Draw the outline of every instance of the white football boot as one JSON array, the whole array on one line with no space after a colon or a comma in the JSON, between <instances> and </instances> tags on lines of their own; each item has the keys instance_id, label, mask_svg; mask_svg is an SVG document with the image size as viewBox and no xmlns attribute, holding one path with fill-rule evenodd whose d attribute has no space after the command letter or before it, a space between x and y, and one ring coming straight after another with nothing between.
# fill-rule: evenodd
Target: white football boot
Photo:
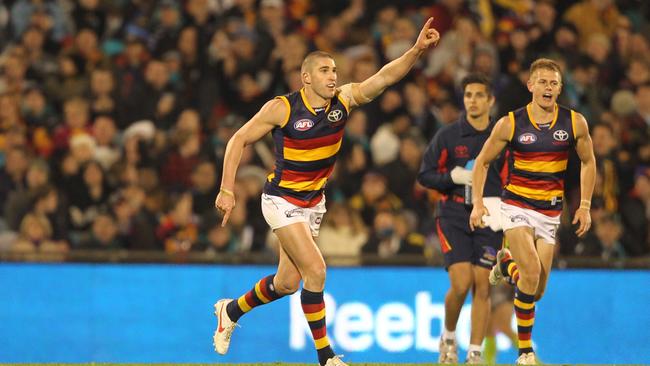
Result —
<instances>
[{"instance_id":1,"label":"white football boot","mask_svg":"<svg viewBox=\"0 0 650 366\"><path fill-rule=\"evenodd\" d=\"M221 299L214 305L215 311L214 313L217 318L217 328L214 333L213 340L214 348L216 352L222 355L227 353L230 343L232 333L238 324L230 319L227 313L226 308L227 305L234 300L230 299Z\"/></svg>"},{"instance_id":2,"label":"white football boot","mask_svg":"<svg viewBox=\"0 0 650 366\"><path fill-rule=\"evenodd\" d=\"M458 360L457 345L455 339L443 339L441 336L439 344L439 357L438 362L442 364L457 364Z\"/></svg>"}]
</instances>

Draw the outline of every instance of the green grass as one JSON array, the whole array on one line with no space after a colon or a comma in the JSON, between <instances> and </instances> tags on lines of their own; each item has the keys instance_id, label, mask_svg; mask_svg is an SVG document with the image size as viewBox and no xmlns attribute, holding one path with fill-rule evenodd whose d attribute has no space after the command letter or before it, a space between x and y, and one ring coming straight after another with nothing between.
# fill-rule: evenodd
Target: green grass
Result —
<instances>
[{"instance_id":1,"label":"green grass","mask_svg":"<svg viewBox=\"0 0 650 366\"><path fill-rule=\"evenodd\" d=\"M228 363L200 364L123 364L101 363L72 364L58 363L39 364L35 363L28 363L20 364L20 366L114 366L112 365L119 366L272 366L282 365L295 366L314 366L318 363L297 363L275 362L273 363L240 363L236 364ZM436 366L440 364L426 363L420 363L416 364L412 363L351 363L350 366Z\"/></svg>"}]
</instances>

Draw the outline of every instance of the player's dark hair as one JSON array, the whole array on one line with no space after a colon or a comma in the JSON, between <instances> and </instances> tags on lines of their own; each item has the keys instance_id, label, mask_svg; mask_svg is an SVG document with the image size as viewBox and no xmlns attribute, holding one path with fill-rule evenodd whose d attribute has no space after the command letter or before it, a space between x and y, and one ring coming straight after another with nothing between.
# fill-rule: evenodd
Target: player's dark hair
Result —
<instances>
[{"instance_id":1,"label":"player's dark hair","mask_svg":"<svg viewBox=\"0 0 650 366\"><path fill-rule=\"evenodd\" d=\"M461 82L463 94L468 84L481 84L485 85L489 97L492 95L491 81L486 75L479 73L473 73L464 77Z\"/></svg>"}]
</instances>

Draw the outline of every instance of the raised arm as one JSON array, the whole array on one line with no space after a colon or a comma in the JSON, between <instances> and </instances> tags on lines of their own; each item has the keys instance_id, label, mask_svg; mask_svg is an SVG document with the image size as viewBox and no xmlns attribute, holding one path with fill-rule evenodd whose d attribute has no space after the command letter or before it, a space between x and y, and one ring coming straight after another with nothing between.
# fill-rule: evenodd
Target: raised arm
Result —
<instances>
[{"instance_id":1,"label":"raised arm","mask_svg":"<svg viewBox=\"0 0 650 366\"><path fill-rule=\"evenodd\" d=\"M580 113L574 112L576 147L576 151L581 161L581 171L580 176L581 198L580 205L575 214L573 224L579 223L579 227L576 231L577 236L583 236L589 229L591 225L590 209L591 205L591 201L595 183L596 169L596 165L591 138L589 134L588 125L586 119Z\"/></svg>"},{"instance_id":2,"label":"raised arm","mask_svg":"<svg viewBox=\"0 0 650 366\"><path fill-rule=\"evenodd\" d=\"M429 18L423 27L414 45L400 57L383 66L377 73L360 83L354 83L343 85L340 90L341 96L346 99L351 107L356 107L368 103L378 96L388 87L396 83L404 77L412 68L420 56L426 49L439 40L440 36L438 32L435 28L429 28L434 18Z\"/></svg>"},{"instance_id":3,"label":"raised arm","mask_svg":"<svg viewBox=\"0 0 650 366\"><path fill-rule=\"evenodd\" d=\"M470 218L470 227L472 231L476 227L485 227L482 217L490 214L485 207L483 201L483 195L484 187L490 163L497 158L500 153L506 146L512 137L514 123L509 116L503 116L496 124L490 135L476 159L473 170L472 187L472 195L473 209Z\"/></svg>"},{"instance_id":4,"label":"raised arm","mask_svg":"<svg viewBox=\"0 0 650 366\"><path fill-rule=\"evenodd\" d=\"M244 147L257 141L272 130L274 127L283 125L288 119L289 110L285 102L280 99L273 99L266 103L255 116L254 116L232 136L227 145L225 150L223 171L220 191L215 200L215 207L223 213L222 225L224 227L235 204L234 188L236 172L240 162Z\"/></svg>"}]
</instances>

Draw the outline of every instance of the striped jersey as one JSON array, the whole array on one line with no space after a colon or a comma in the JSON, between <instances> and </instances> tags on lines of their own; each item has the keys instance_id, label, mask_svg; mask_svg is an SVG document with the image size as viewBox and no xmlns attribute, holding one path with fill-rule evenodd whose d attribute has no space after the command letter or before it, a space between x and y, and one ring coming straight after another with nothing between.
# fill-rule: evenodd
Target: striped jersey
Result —
<instances>
[{"instance_id":1,"label":"striped jersey","mask_svg":"<svg viewBox=\"0 0 650 366\"><path fill-rule=\"evenodd\" d=\"M288 110L284 123L280 126L273 129L272 134L275 146L276 163L273 172L268 175L264 190L266 194L278 196L300 207L312 207L319 203L322 198L324 187L333 170L341 144L349 111L349 107L339 95L331 99L327 106L321 109L314 109L307 100L303 88L299 91L276 97L285 102Z\"/></svg>"},{"instance_id":2,"label":"striped jersey","mask_svg":"<svg viewBox=\"0 0 650 366\"><path fill-rule=\"evenodd\" d=\"M537 211L548 216L555 217L561 214L564 191L564 181L569 153L575 146L575 111L556 105L554 118L550 122L543 124L533 120L531 106L530 105L509 113L510 119L514 121L509 140L509 147L511 151L509 162L510 171L507 183L502 193L502 201L508 204Z\"/></svg>"}]
</instances>

